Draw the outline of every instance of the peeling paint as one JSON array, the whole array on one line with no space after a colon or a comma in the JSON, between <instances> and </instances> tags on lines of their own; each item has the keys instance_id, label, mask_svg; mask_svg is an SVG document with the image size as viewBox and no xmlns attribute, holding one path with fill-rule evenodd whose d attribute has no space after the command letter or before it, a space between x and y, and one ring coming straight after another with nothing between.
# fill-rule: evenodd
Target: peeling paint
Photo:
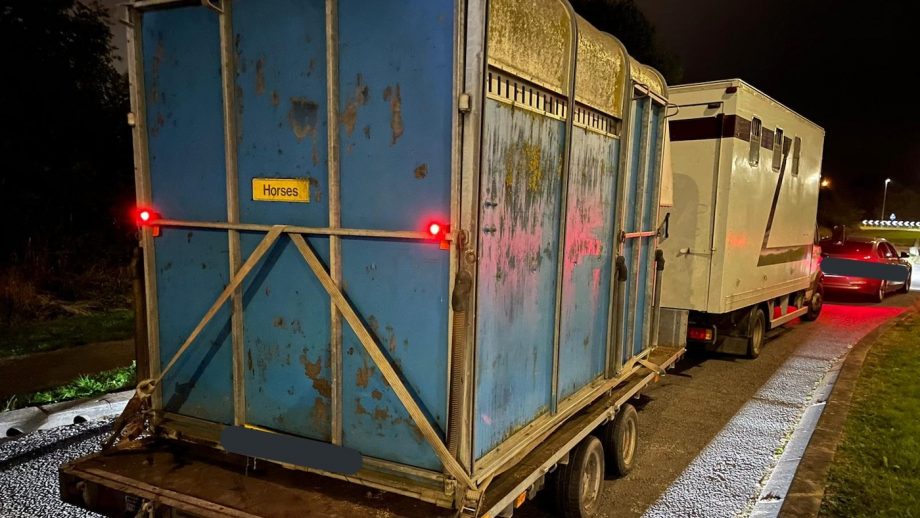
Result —
<instances>
[{"instance_id":1,"label":"peeling paint","mask_svg":"<svg viewBox=\"0 0 920 518\"><path fill-rule=\"evenodd\" d=\"M423 179L427 176L428 172L428 166L425 162L416 167L414 171L414 175L416 179Z\"/></svg>"},{"instance_id":2,"label":"peeling paint","mask_svg":"<svg viewBox=\"0 0 920 518\"><path fill-rule=\"evenodd\" d=\"M264 57L260 57L256 62L255 85L255 90L257 95L263 95L265 92L264 61Z\"/></svg>"},{"instance_id":3,"label":"peeling paint","mask_svg":"<svg viewBox=\"0 0 920 518\"><path fill-rule=\"evenodd\" d=\"M357 120L357 116L359 107L367 103L369 94L369 90L363 79L362 75L358 74L356 78L356 85L352 96L348 101L344 112L341 116L342 122L345 127L347 135L351 136L354 130Z\"/></svg>"},{"instance_id":4,"label":"peeling paint","mask_svg":"<svg viewBox=\"0 0 920 518\"><path fill-rule=\"evenodd\" d=\"M319 356L315 362L311 362L308 357L305 348L304 353L300 355L300 361L304 367L305 375L312 380L314 389L323 396L327 398L331 396L331 386L328 380L320 377L322 364Z\"/></svg>"},{"instance_id":5,"label":"peeling paint","mask_svg":"<svg viewBox=\"0 0 920 518\"><path fill-rule=\"evenodd\" d=\"M378 390L373 390L371 394L372 398L376 400L381 400L382 398L382 393Z\"/></svg>"},{"instance_id":6,"label":"peeling paint","mask_svg":"<svg viewBox=\"0 0 920 518\"><path fill-rule=\"evenodd\" d=\"M389 86L384 90L383 97L384 101L389 102L391 111L391 124L392 136L391 145L395 145L399 138L403 135L404 129L402 117L400 86L398 82L394 88Z\"/></svg>"},{"instance_id":7,"label":"peeling paint","mask_svg":"<svg viewBox=\"0 0 920 518\"><path fill-rule=\"evenodd\" d=\"M311 416L314 421L320 423L329 422L329 407L323 398L318 397L314 399L314 404Z\"/></svg>"},{"instance_id":8,"label":"peeling paint","mask_svg":"<svg viewBox=\"0 0 920 518\"><path fill-rule=\"evenodd\" d=\"M367 388L371 377L373 375L374 367L368 365L366 358L363 361L363 367L358 368L356 372L356 385L360 388Z\"/></svg>"},{"instance_id":9,"label":"peeling paint","mask_svg":"<svg viewBox=\"0 0 920 518\"><path fill-rule=\"evenodd\" d=\"M303 97L292 97L290 100L291 106L288 117L290 123L297 140L302 140L308 136L315 136L318 117L318 106L316 102L307 99Z\"/></svg>"},{"instance_id":10,"label":"peeling paint","mask_svg":"<svg viewBox=\"0 0 920 518\"><path fill-rule=\"evenodd\" d=\"M280 104L280 97L279 93L275 90L273 90L271 96L271 102L274 107L278 107Z\"/></svg>"}]
</instances>

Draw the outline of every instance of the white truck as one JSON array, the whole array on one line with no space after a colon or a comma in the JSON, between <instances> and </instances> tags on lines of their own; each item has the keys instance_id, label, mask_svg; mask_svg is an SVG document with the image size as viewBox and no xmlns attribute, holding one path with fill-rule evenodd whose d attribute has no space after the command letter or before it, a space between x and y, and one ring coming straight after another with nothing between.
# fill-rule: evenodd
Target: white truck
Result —
<instances>
[{"instance_id":1,"label":"white truck","mask_svg":"<svg viewBox=\"0 0 920 518\"><path fill-rule=\"evenodd\" d=\"M660 338L706 344L707 349L758 357L765 332L798 317L808 321L817 318L824 298L817 265L821 250L816 248L816 215L820 183L824 130L740 79L677 86L670 88L672 108L669 119L673 175L673 205L664 216L667 238L660 243L667 265L663 278Z\"/></svg>"}]
</instances>

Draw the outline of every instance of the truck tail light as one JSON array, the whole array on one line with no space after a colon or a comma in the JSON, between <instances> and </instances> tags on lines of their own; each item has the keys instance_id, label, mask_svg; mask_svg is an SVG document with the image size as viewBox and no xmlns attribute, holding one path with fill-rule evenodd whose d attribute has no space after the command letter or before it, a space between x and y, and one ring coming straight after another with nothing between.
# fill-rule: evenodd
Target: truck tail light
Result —
<instances>
[{"instance_id":1,"label":"truck tail light","mask_svg":"<svg viewBox=\"0 0 920 518\"><path fill-rule=\"evenodd\" d=\"M688 327L688 339L694 341L698 341L709 342L713 341L714 337L714 332L712 328L700 327Z\"/></svg>"}]
</instances>

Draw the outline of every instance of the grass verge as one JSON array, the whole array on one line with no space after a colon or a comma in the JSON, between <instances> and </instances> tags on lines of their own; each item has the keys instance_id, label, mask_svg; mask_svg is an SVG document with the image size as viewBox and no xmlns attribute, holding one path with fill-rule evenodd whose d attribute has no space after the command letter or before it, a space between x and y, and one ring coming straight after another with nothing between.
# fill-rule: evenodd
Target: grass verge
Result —
<instances>
[{"instance_id":1,"label":"grass verge","mask_svg":"<svg viewBox=\"0 0 920 518\"><path fill-rule=\"evenodd\" d=\"M136 383L136 365L134 362L129 366L102 372L94 375L81 375L68 384L48 390L28 394L13 396L0 409L4 411L38 405L43 405L77 399L94 397L108 393L133 387Z\"/></svg>"},{"instance_id":2,"label":"grass verge","mask_svg":"<svg viewBox=\"0 0 920 518\"><path fill-rule=\"evenodd\" d=\"M859 376L845 425L843 439L838 448L829 472L825 497L820 512L820 516L920 516L920 315L914 313L899 322L879 337L868 354Z\"/></svg>"},{"instance_id":3,"label":"grass verge","mask_svg":"<svg viewBox=\"0 0 920 518\"><path fill-rule=\"evenodd\" d=\"M129 309L116 309L86 315L64 316L52 320L31 322L12 326L0 326L0 358L23 355L98 342L131 338L134 332L134 312Z\"/></svg>"}]
</instances>

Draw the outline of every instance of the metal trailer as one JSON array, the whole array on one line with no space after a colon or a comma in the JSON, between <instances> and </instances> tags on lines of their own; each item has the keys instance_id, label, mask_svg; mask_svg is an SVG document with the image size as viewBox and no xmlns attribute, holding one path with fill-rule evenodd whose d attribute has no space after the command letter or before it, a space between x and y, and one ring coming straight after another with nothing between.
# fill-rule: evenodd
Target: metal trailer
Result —
<instances>
[{"instance_id":1,"label":"metal trailer","mask_svg":"<svg viewBox=\"0 0 920 518\"><path fill-rule=\"evenodd\" d=\"M817 318L823 299L818 263L820 252L816 245L816 215L821 176L824 130L739 79L671 87L670 99L678 111L669 119L674 185L674 205L668 219L669 237L660 243L668 264L663 283L661 333L677 343L682 338L706 344L709 349L758 356L765 332L798 317L808 320Z\"/></svg>"},{"instance_id":2,"label":"metal trailer","mask_svg":"<svg viewBox=\"0 0 920 518\"><path fill-rule=\"evenodd\" d=\"M621 473L632 467L638 432L633 399L682 355L682 347L656 343L656 304L664 262L655 251L667 87L659 73L631 59L617 39L593 29L562 0L433 0L402 2L252 0L214 1L135 0L126 7L138 208L145 283L147 371L106 449L60 468L62 499L105 514L275 516L356 514L506 516L539 490L550 473L567 516L593 515L605 465ZM220 434L230 429L251 429L278 438L299 438L362 454L362 468L352 475L225 451Z\"/></svg>"}]
</instances>

